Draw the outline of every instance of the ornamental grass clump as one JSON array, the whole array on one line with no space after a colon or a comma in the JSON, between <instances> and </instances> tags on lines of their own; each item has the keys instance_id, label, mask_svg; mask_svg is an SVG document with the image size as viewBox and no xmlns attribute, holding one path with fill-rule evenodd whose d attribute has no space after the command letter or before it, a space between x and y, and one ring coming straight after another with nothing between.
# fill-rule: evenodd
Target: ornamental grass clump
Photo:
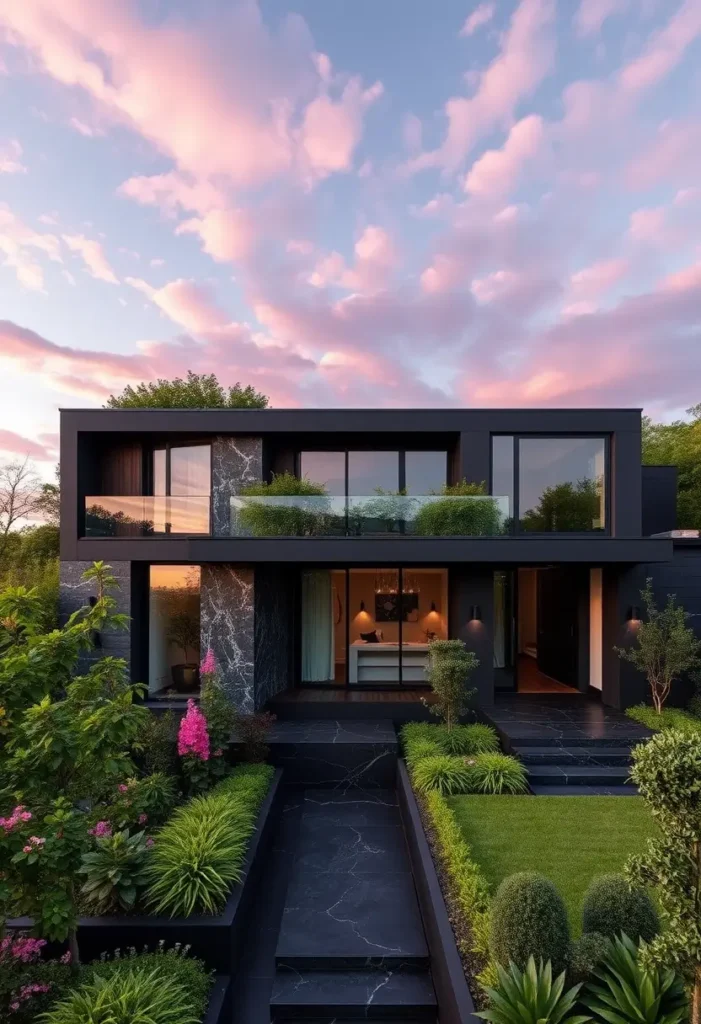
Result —
<instances>
[{"instance_id":1,"label":"ornamental grass clump","mask_svg":"<svg viewBox=\"0 0 701 1024\"><path fill-rule=\"evenodd\" d=\"M468 756L477 754L495 752L499 750L499 742L495 729L483 723L474 723L467 725L454 725L451 730L441 726L436 727L436 739L445 753Z\"/></svg>"},{"instance_id":2,"label":"ornamental grass clump","mask_svg":"<svg viewBox=\"0 0 701 1024\"><path fill-rule=\"evenodd\" d=\"M475 759L467 759L471 769L472 792L491 794L520 794L528 791L527 772L522 763L513 757L497 752L479 754Z\"/></svg>"},{"instance_id":3,"label":"ornamental grass clump","mask_svg":"<svg viewBox=\"0 0 701 1024\"><path fill-rule=\"evenodd\" d=\"M53 1008L37 1018L43 1024L200 1024L201 1019L191 998L183 986L157 969L134 968L105 977L98 976L55 1004Z\"/></svg>"},{"instance_id":4,"label":"ornamental grass clump","mask_svg":"<svg viewBox=\"0 0 701 1024\"><path fill-rule=\"evenodd\" d=\"M439 754L423 758L416 763L412 771L412 781L418 793L427 793L435 790L444 796L468 793L474 791L474 768L468 759Z\"/></svg>"},{"instance_id":5,"label":"ornamental grass clump","mask_svg":"<svg viewBox=\"0 0 701 1024\"><path fill-rule=\"evenodd\" d=\"M436 741L428 739L419 739L406 744L405 760L410 771L414 769L419 762L426 758L441 756L443 753L441 746Z\"/></svg>"}]
</instances>

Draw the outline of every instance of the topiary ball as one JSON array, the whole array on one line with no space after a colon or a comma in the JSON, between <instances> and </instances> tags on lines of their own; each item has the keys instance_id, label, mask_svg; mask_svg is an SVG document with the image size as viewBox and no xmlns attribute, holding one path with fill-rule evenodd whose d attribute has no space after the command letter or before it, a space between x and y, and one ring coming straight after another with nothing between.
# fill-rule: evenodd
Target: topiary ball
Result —
<instances>
[{"instance_id":1,"label":"topiary ball","mask_svg":"<svg viewBox=\"0 0 701 1024\"><path fill-rule=\"evenodd\" d=\"M623 875L614 873L600 876L593 880L586 891L583 902L583 933L598 932L611 938L619 937L623 931L637 943L641 937L648 943L660 931L660 924L657 912L647 891L639 887L631 886Z\"/></svg>"},{"instance_id":2,"label":"topiary ball","mask_svg":"<svg viewBox=\"0 0 701 1024\"><path fill-rule=\"evenodd\" d=\"M521 872L506 878L498 888L492 907L490 930L490 949L495 960L507 969L511 961L524 971L531 955L536 962L550 960L554 976L565 968L570 945L569 925L565 905L557 889L551 881L536 872Z\"/></svg>"},{"instance_id":3,"label":"topiary ball","mask_svg":"<svg viewBox=\"0 0 701 1024\"><path fill-rule=\"evenodd\" d=\"M585 983L599 964L604 960L610 948L610 938L598 932L590 932L584 934L572 944L569 952L567 974L568 985Z\"/></svg>"}]
</instances>

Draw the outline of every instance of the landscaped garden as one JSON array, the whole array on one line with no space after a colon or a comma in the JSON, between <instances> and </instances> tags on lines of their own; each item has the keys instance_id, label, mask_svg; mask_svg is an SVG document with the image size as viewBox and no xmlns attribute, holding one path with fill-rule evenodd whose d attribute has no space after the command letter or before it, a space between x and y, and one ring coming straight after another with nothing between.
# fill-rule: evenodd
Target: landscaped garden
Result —
<instances>
[{"instance_id":1,"label":"landscaped garden","mask_svg":"<svg viewBox=\"0 0 701 1024\"><path fill-rule=\"evenodd\" d=\"M62 628L46 632L38 593L14 586L0 594L0 863L0 910L5 931L0 943L0 1020L54 1024L196 1024L204 1018L213 982L212 964L193 954L176 932L193 921L216 923L244 878L246 856L257 828L259 812L273 781L273 767L255 761L266 751L255 728L239 749L249 763L230 764L229 741L237 716L221 690L214 658L209 651L200 668L202 687L200 703L189 700L184 716L155 715L139 701L144 688L129 681L124 660L98 656L97 640L104 629L127 628L125 617L115 614L112 593L117 584L108 566L97 562L83 577L96 591L95 601L74 614ZM152 941L144 952L144 938L152 939L155 927L167 931L173 942ZM92 962L83 952L99 946L102 956ZM110 938L123 935L126 920L129 946Z\"/></svg>"}]
</instances>

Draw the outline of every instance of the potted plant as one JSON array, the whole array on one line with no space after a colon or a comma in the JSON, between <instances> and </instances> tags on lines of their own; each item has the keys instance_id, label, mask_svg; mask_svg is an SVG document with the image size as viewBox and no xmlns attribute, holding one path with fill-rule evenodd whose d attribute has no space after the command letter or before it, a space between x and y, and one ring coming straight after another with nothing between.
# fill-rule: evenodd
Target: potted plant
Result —
<instances>
[{"instance_id":1,"label":"potted plant","mask_svg":"<svg viewBox=\"0 0 701 1024\"><path fill-rule=\"evenodd\" d=\"M178 692L192 692L197 689L199 682L199 673L197 660L199 647L199 625L194 615L185 611L180 611L172 615L168 621L167 634L168 642L182 651L184 656L184 662L171 666L171 671L173 683ZM188 661L188 654L191 650L195 654L195 660Z\"/></svg>"}]
</instances>

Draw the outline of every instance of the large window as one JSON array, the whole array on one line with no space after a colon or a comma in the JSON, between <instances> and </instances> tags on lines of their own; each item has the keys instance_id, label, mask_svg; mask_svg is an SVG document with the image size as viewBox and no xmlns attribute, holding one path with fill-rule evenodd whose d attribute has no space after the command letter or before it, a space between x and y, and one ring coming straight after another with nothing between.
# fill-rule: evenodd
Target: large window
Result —
<instances>
[{"instance_id":1,"label":"large window","mask_svg":"<svg viewBox=\"0 0 701 1024\"><path fill-rule=\"evenodd\" d=\"M182 533L209 533L211 477L211 446L206 444L182 446L167 446L153 450L151 464L151 492L155 499L163 497L162 501L154 500L153 516L157 532Z\"/></svg>"},{"instance_id":2,"label":"large window","mask_svg":"<svg viewBox=\"0 0 701 1024\"><path fill-rule=\"evenodd\" d=\"M595 532L606 530L606 469L607 451L606 439L601 437L576 437L494 436L492 440L492 495L509 495L512 521L518 531L536 533Z\"/></svg>"},{"instance_id":3,"label":"large window","mask_svg":"<svg viewBox=\"0 0 701 1024\"><path fill-rule=\"evenodd\" d=\"M300 476L325 487L327 494L334 496L345 496L346 490L346 456L344 451L310 451L300 453Z\"/></svg>"},{"instance_id":4,"label":"large window","mask_svg":"<svg viewBox=\"0 0 701 1024\"><path fill-rule=\"evenodd\" d=\"M300 476L313 482L323 484L328 495L353 497L374 495L379 491L389 492L404 491L410 495L424 495L440 493L447 480L447 452L410 450L378 451L349 450L345 451L304 451L300 453L299 466Z\"/></svg>"},{"instance_id":5,"label":"large window","mask_svg":"<svg viewBox=\"0 0 701 1024\"><path fill-rule=\"evenodd\" d=\"M448 570L421 567L414 569L381 568L304 570L301 581L301 681L305 684L347 684L351 686L425 685L429 643L433 640L447 638Z\"/></svg>"},{"instance_id":6,"label":"large window","mask_svg":"<svg viewBox=\"0 0 701 1024\"><path fill-rule=\"evenodd\" d=\"M149 697L188 697L199 690L200 632L200 567L196 565L150 565L149 570L149 666L148 685Z\"/></svg>"}]
</instances>

